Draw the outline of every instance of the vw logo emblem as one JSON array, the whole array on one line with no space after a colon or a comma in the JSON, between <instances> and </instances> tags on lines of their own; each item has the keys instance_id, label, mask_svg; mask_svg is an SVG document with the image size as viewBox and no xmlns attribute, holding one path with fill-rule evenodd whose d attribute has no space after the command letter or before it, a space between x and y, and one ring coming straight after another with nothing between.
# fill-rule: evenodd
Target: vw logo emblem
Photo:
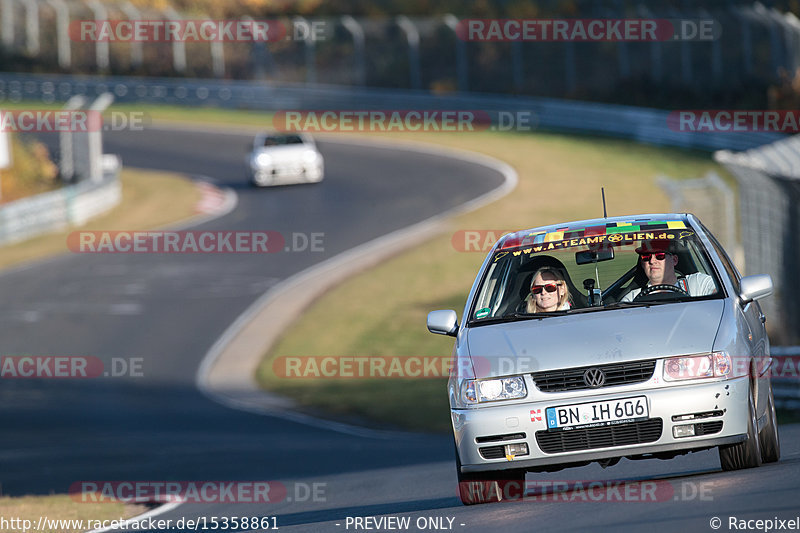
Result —
<instances>
[{"instance_id":1,"label":"vw logo emblem","mask_svg":"<svg viewBox=\"0 0 800 533\"><path fill-rule=\"evenodd\" d=\"M594 388L600 387L604 385L606 378L605 374L601 369L595 368L590 368L584 372L583 379L587 386Z\"/></svg>"}]
</instances>

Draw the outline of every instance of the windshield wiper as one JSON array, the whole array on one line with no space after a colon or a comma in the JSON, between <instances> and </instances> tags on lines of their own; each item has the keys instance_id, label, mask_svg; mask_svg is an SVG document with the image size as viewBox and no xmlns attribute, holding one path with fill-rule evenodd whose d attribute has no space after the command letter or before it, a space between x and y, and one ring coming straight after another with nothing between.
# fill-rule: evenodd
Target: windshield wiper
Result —
<instances>
[{"instance_id":1,"label":"windshield wiper","mask_svg":"<svg viewBox=\"0 0 800 533\"><path fill-rule=\"evenodd\" d=\"M672 299L668 300L657 300L634 302L625 302L621 301L598 307L598 309L614 309L636 307L649 307L655 305L661 305L677 301L679 300Z\"/></svg>"},{"instance_id":2,"label":"windshield wiper","mask_svg":"<svg viewBox=\"0 0 800 533\"><path fill-rule=\"evenodd\" d=\"M669 302L661 301L649 301L647 302L617 302L601 306L590 306L588 307L571 309L569 313L573 314L586 313L607 310L624 308L645 307L649 307L653 305L660 305Z\"/></svg>"},{"instance_id":3,"label":"windshield wiper","mask_svg":"<svg viewBox=\"0 0 800 533\"><path fill-rule=\"evenodd\" d=\"M517 318L529 318L536 319L545 318L553 316L563 316L568 314L569 310L561 310L557 311L548 312L532 313L522 313L516 312L506 316Z\"/></svg>"},{"instance_id":4,"label":"windshield wiper","mask_svg":"<svg viewBox=\"0 0 800 533\"><path fill-rule=\"evenodd\" d=\"M521 313L517 312L511 313L498 317L474 320L470 321L470 325L481 325L502 323L522 320L541 319L553 316L565 316L569 311L553 311L555 312L531 313Z\"/></svg>"},{"instance_id":5,"label":"windshield wiper","mask_svg":"<svg viewBox=\"0 0 800 533\"><path fill-rule=\"evenodd\" d=\"M654 301L643 302L623 301L613 303L609 304L599 307L602 309L614 309L632 307L645 307L659 303Z\"/></svg>"},{"instance_id":6,"label":"windshield wiper","mask_svg":"<svg viewBox=\"0 0 800 533\"><path fill-rule=\"evenodd\" d=\"M511 322L519 319L517 316L511 315L505 315L491 318L481 319L473 319L469 321L470 325L479 325L494 324L506 322Z\"/></svg>"}]
</instances>

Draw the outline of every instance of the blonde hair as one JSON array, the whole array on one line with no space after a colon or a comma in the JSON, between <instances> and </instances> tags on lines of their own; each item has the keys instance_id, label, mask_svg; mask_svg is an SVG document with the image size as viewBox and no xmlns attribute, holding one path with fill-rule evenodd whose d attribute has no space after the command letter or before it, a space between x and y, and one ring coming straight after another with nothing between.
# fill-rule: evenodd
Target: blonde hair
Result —
<instances>
[{"instance_id":1,"label":"blonde hair","mask_svg":"<svg viewBox=\"0 0 800 533\"><path fill-rule=\"evenodd\" d=\"M567 301L572 306L572 296L561 271L552 267L542 267L535 272L531 279L530 287L532 288L537 277L541 277L544 281L544 275L548 274L564 285L565 290L563 294L559 294L558 304L556 309L561 309ZM531 292L527 297L527 313L537 313L542 311L538 306L534 295Z\"/></svg>"}]
</instances>

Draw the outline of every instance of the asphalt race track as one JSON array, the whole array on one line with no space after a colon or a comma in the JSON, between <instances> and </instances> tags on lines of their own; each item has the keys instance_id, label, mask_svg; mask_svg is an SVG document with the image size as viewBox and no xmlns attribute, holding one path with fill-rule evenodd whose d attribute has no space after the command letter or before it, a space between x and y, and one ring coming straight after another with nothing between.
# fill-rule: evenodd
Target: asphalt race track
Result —
<instances>
[{"instance_id":1,"label":"asphalt race track","mask_svg":"<svg viewBox=\"0 0 800 533\"><path fill-rule=\"evenodd\" d=\"M319 532L384 530L527 531L606 530L711 531L710 519L719 517L726 532L730 515L745 519L793 519L800 514L800 425L781 427L783 459L778 463L740 472L720 472L716 451L706 451L668 461L626 461L605 470L596 465L544 475L528 475L528 481L627 480L656 484L655 499L612 490L600 495L574 491L512 503L463 507L457 497L451 437L397 433L356 435L229 409L208 400L194 388L195 371L206 352L232 321L266 290L297 272L355 246L468 201L500 185L503 178L494 170L448 157L336 142L318 143L326 159L326 178L321 184L256 190L244 183L242 163L250 135L148 129L147 133L119 132L105 135L105 151L120 154L127 166L170 170L205 176L237 191L239 202L234 212L192 229L324 232L324 251L245 255L217 254L68 255L0 275L2 354L85 355L99 357L109 369L117 362L141 358L141 377L82 380L3 380L0 392L0 481L3 495L64 493L76 482L93 480L278 481L288 492L277 503L186 503L157 516L157 520L204 519L207 531L225 517L272 517L280 530ZM408 528L399 523L355 522L355 517L410 517Z\"/></svg>"}]
</instances>

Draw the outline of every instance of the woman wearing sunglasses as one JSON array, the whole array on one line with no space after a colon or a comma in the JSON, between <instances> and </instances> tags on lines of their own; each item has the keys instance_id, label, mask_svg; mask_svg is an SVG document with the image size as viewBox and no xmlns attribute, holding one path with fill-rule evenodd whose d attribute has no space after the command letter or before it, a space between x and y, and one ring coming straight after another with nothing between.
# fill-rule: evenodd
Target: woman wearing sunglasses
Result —
<instances>
[{"instance_id":1,"label":"woman wearing sunglasses","mask_svg":"<svg viewBox=\"0 0 800 533\"><path fill-rule=\"evenodd\" d=\"M551 312L571 309L572 303L572 298L562 274L556 269L549 267L545 267L538 270L533 276L530 289L531 293L527 300L527 312L532 313Z\"/></svg>"}]
</instances>

